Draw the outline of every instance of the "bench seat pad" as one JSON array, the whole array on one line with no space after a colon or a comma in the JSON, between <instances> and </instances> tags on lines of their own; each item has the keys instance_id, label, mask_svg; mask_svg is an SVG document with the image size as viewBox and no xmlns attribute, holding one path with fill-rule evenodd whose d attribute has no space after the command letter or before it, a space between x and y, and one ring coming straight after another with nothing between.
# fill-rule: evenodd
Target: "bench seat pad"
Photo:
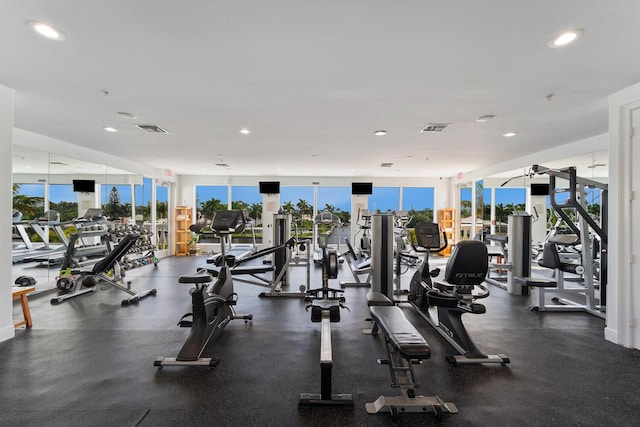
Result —
<instances>
[{"instance_id":1,"label":"bench seat pad","mask_svg":"<svg viewBox=\"0 0 640 427\"><path fill-rule=\"evenodd\" d=\"M373 320L376 321L388 341L401 356L407 359L428 359L430 356L430 349L427 342L413 325L408 320L400 308L396 306L371 306L370 310Z\"/></svg>"}]
</instances>

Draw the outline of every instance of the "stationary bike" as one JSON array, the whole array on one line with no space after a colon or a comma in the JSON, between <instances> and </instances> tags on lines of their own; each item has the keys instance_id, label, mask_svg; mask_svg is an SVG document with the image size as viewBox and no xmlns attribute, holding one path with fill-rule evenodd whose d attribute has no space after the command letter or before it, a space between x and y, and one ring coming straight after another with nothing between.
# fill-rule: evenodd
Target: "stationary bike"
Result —
<instances>
[{"instance_id":1,"label":"stationary bike","mask_svg":"<svg viewBox=\"0 0 640 427\"><path fill-rule=\"evenodd\" d=\"M415 226L416 239L420 248L413 249L426 255L421 267L414 275L410 284L409 300L416 308L418 313L448 341L460 354L445 356L450 364L509 363L509 359L505 354L488 355L479 350L469 335L462 321L462 315L466 313L481 314L486 313L486 307L475 301L489 296L489 290L482 284L488 271L488 257L486 245L479 240L467 240L459 242L455 247L446 267L443 281L433 282L432 278L438 277L440 269L429 270L429 252L439 252L447 247L446 235L443 231L441 240L439 225L432 223L420 223Z\"/></svg>"},{"instance_id":2,"label":"stationary bike","mask_svg":"<svg viewBox=\"0 0 640 427\"><path fill-rule=\"evenodd\" d=\"M194 284L194 288L190 289L193 312L183 316L177 324L181 327L191 327L190 334L176 357L162 357L155 360L153 365L161 368L165 366L189 366L193 365L215 367L219 361L220 357L201 357L209 344L215 341L229 322L235 319L253 320L252 314L244 315L237 315L233 307L237 302L238 295L234 292L231 270L236 258L225 254L225 237L244 230L246 220L241 210L227 210L216 212L212 225L213 232L219 237L221 242L222 263L216 282L208 289L210 283L214 279L207 272L180 276L177 282Z\"/></svg>"}]
</instances>

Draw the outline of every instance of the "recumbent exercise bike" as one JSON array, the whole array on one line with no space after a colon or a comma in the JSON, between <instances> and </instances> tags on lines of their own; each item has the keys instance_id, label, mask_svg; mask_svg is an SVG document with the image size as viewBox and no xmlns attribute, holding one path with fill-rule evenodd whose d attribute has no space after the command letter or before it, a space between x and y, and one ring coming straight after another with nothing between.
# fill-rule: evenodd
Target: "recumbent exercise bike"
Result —
<instances>
[{"instance_id":1,"label":"recumbent exercise bike","mask_svg":"<svg viewBox=\"0 0 640 427\"><path fill-rule=\"evenodd\" d=\"M231 270L235 257L226 255L225 248L225 236L243 231L246 223L242 210L225 210L216 212L212 225L213 234L220 236L222 265L215 282L209 290L208 285L214 279L207 273L200 273L180 276L177 282L195 284L194 288L190 289L193 312L183 316L177 324L181 327L191 327L190 334L176 357L162 357L155 360L153 365L161 368L165 366L206 366L213 367L217 365L220 357L202 357L209 344L215 341L229 322L235 319L253 320L252 314L242 315L237 315L233 307L237 302L237 295L234 291ZM192 320L187 319L192 316Z\"/></svg>"},{"instance_id":2,"label":"recumbent exercise bike","mask_svg":"<svg viewBox=\"0 0 640 427\"><path fill-rule=\"evenodd\" d=\"M489 355L482 352L475 344L469 335L462 321L462 315L466 313L475 314L482 314L486 312L486 306L475 301L489 296L490 292L483 284L488 271L488 255L486 245L478 240L464 240L457 243L447 263L443 281L432 282L440 273L440 269L429 270L429 252L439 252L448 246L445 232L441 233L437 223L419 223L414 227L418 247L413 246L415 251L425 254L424 262L411 279L409 301L417 308L417 312L447 340L460 354L446 356L447 361L452 364L509 363L509 359L505 354ZM477 288L480 293L473 293Z\"/></svg>"}]
</instances>

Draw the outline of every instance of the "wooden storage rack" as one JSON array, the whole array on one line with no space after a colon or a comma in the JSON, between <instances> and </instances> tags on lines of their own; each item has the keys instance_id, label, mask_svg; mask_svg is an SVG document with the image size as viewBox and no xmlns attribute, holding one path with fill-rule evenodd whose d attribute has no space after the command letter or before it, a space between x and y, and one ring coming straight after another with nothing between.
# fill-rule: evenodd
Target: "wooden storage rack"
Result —
<instances>
[{"instance_id":1,"label":"wooden storage rack","mask_svg":"<svg viewBox=\"0 0 640 427\"><path fill-rule=\"evenodd\" d=\"M192 208L185 206L176 206L174 214L174 233L175 255L180 256L189 255L189 241L192 233L189 228L192 224Z\"/></svg>"},{"instance_id":2,"label":"wooden storage rack","mask_svg":"<svg viewBox=\"0 0 640 427\"><path fill-rule=\"evenodd\" d=\"M440 255L445 256L449 256L452 250L452 246L456 244L455 221L455 209L451 208L447 208L439 210L439 217L438 221L439 225L444 231L447 237L448 245L444 250L439 252Z\"/></svg>"}]
</instances>

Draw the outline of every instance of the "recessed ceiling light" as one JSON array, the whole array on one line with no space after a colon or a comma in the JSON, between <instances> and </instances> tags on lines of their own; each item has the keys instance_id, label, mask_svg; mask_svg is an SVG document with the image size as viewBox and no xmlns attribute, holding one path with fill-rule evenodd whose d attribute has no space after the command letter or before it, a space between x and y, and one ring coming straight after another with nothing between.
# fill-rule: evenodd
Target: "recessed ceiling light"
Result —
<instances>
[{"instance_id":1,"label":"recessed ceiling light","mask_svg":"<svg viewBox=\"0 0 640 427\"><path fill-rule=\"evenodd\" d=\"M484 123L493 120L497 116L493 115L485 115L478 117L476 120L476 122L480 123Z\"/></svg>"},{"instance_id":2,"label":"recessed ceiling light","mask_svg":"<svg viewBox=\"0 0 640 427\"><path fill-rule=\"evenodd\" d=\"M554 48L565 46L575 41L582 36L584 30L580 29L574 29L572 30L566 31L560 34L547 43L549 47Z\"/></svg>"},{"instance_id":3,"label":"recessed ceiling light","mask_svg":"<svg viewBox=\"0 0 640 427\"><path fill-rule=\"evenodd\" d=\"M250 134L250 130L245 128L244 128L239 131L239 133L240 133L245 135Z\"/></svg>"},{"instance_id":4,"label":"recessed ceiling light","mask_svg":"<svg viewBox=\"0 0 640 427\"><path fill-rule=\"evenodd\" d=\"M379 136L386 135L387 131L385 130L376 130L375 132L374 130L374 135L375 135Z\"/></svg>"},{"instance_id":5,"label":"recessed ceiling light","mask_svg":"<svg viewBox=\"0 0 640 427\"><path fill-rule=\"evenodd\" d=\"M512 137L517 135L517 132L508 132L503 134L504 137Z\"/></svg>"},{"instance_id":6,"label":"recessed ceiling light","mask_svg":"<svg viewBox=\"0 0 640 427\"><path fill-rule=\"evenodd\" d=\"M45 23L37 21L28 21L27 24L30 28L39 34L51 40L57 41L61 41L65 40L64 34L57 30L53 27Z\"/></svg>"},{"instance_id":7,"label":"recessed ceiling light","mask_svg":"<svg viewBox=\"0 0 640 427\"><path fill-rule=\"evenodd\" d=\"M126 112L117 112L116 115L121 118L130 119L136 119L137 117L133 114Z\"/></svg>"},{"instance_id":8,"label":"recessed ceiling light","mask_svg":"<svg viewBox=\"0 0 640 427\"><path fill-rule=\"evenodd\" d=\"M107 126L103 127L104 130L108 132L111 132L114 133L119 131L115 128L110 126Z\"/></svg>"}]
</instances>

